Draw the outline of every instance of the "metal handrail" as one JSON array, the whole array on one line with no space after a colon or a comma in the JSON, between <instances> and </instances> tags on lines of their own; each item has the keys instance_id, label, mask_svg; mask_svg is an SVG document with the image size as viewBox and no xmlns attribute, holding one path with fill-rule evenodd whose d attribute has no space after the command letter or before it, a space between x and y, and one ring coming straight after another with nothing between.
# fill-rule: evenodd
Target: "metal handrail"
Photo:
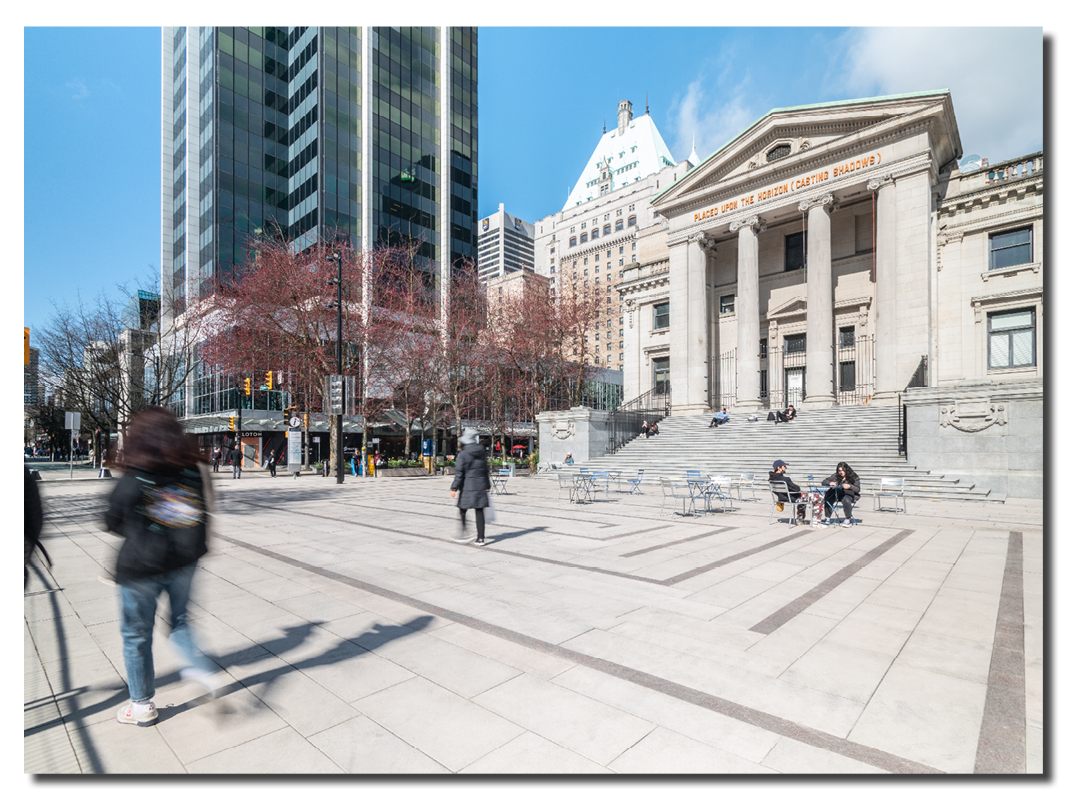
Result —
<instances>
[{"instance_id":1,"label":"metal handrail","mask_svg":"<svg viewBox=\"0 0 1067 800\"><path fill-rule=\"evenodd\" d=\"M670 383L667 382L619 406L616 410L609 413L608 422L608 454L612 454L641 433L641 423L646 420L653 424L670 415L671 405Z\"/></svg>"}]
</instances>

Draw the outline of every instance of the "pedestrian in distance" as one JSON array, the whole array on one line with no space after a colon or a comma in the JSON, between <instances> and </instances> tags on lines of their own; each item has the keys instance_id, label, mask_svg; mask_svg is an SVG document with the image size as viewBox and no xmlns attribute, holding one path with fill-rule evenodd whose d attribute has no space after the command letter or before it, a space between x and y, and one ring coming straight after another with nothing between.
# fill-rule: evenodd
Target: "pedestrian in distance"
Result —
<instances>
[{"instance_id":1,"label":"pedestrian in distance","mask_svg":"<svg viewBox=\"0 0 1067 800\"><path fill-rule=\"evenodd\" d=\"M24 467L24 586L24 590L28 583L28 566L35 549L40 549L46 561L51 564L46 552L40 542L40 535L43 528L43 510L37 482L33 477L28 467Z\"/></svg>"},{"instance_id":2,"label":"pedestrian in distance","mask_svg":"<svg viewBox=\"0 0 1067 800\"><path fill-rule=\"evenodd\" d=\"M851 527L854 523L852 515L853 506L860 496L860 478L846 462L839 462L836 468L835 473L822 481L822 485L829 487L824 496L824 508L827 515L831 514L834 503L841 501L846 519L842 523L842 527Z\"/></svg>"},{"instance_id":3,"label":"pedestrian in distance","mask_svg":"<svg viewBox=\"0 0 1067 800\"><path fill-rule=\"evenodd\" d=\"M240 447L240 444L235 444L234 448L231 452L229 464L231 464L233 472L232 477L234 479L240 479L243 457Z\"/></svg>"},{"instance_id":4,"label":"pedestrian in distance","mask_svg":"<svg viewBox=\"0 0 1067 800\"><path fill-rule=\"evenodd\" d=\"M211 476L199 461L197 449L170 411L156 406L135 414L128 431L120 467L124 473L112 492L104 518L104 528L124 538L114 569L120 597L123 650L130 700L116 715L120 724L151 725L159 716L153 701L155 686L152 635L159 594L168 593L170 640L188 665L180 674L183 680L196 681L214 698L223 683L216 668L196 644L188 620L187 610L196 563L207 551L208 516L212 508Z\"/></svg>"},{"instance_id":5,"label":"pedestrian in distance","mask_svg":"<svg viewBox=\"0 0 1067 800\"><path fill-rule=\"evenodd\" d=\"M267 460L267 464L271 477L276 477L277 459L276 453L272 451L268 455Z\"/></svg>"},{"instance_id":6,"label":"pedestrian in distance","mask_svg":"<svg viewBox=\"0 0 1067 800\"><path fill-rule=\"evenodd\" d=\"M459 497L457 504L460 512L460 522L458 534L454 539L457 543L469 543L473 537L467 534L466 523L466 512L470 509L474 509L477 537L474 543L482 547L486 544L484 539L485 525L484 509L489 506L489 495L490 485L486 449L479 444L477 431L471 428L466 428L459 440L462 449L456 459L454 478L450 489L452 498Z\"/></svg>"},{"instance_id":7,"label":"pedestrian in distance","mask_svg":"<svg viewBox=\"0 0 1067 800\"><path fill-rule=\"evenodd\" d=\"M220 463L222 458L221 446L216 445L213 449L211 459L213 472L218 472Z\"/></svg>"}]
</instances>

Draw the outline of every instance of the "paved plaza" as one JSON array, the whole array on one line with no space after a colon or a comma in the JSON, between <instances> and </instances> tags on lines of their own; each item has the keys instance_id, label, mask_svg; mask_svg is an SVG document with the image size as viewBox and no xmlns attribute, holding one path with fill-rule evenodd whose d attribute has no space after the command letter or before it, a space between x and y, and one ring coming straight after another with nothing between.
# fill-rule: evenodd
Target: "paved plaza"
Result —
<instances>
[{"instance_id":1,"label":"paved plaza","mask_svg":"<svg viewBox=\"0 0 1067 800\"><path fill-rule=\"evenodd\" d=\"M213 537L194 584L192 613L204 648L226 674L222 698L206 703L177 674L182 665L166 640L165 607L155 628L158 722L147 728L117 724L115 714L127 700L116 590L108 581L120 540L98 527L112 481L89 479L41 483L50 571L36 557L25 597L25 772L32 773L690 774L1043 773L1043 520L1040 500L994 504L908 499L907 513L877 512L869 496L861 499L854 528L791 526L762 490L724 513L662 517L660 488L646 483L641 497L612 492L608 501L570 505L552 480L511 478L484 548L452 543L458 519L447 478L270 478L249 472L238 482L219 472Z\"/></svg>"}]
</instances>

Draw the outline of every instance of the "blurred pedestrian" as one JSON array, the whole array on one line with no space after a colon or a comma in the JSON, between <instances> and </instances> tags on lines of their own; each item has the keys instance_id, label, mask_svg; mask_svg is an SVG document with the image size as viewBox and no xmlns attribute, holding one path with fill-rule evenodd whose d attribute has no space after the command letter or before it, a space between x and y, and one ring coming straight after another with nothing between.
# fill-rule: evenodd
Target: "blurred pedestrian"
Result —
<instances>
[{"instance_id":1,"label":"blurred pedestrian","mask_svg":"<svg viewBox=\"0 0 1067 800\"><path fill-rule=\"evenodd\" d=\"M221 448L217 445L213 448L211 460L213 472L218 472L222 456Z\"/></svg>"},{"instance_id":2,"label":"blurred pedestrian","mask_svg":"<svg viewBox=\"0 0 1067 800\"><path fill-rule=\"evenodd\" d=\"M481 547L486 544L484 539L485 527L484 509L490 504L488 494L490 486L487 458L485 449L479 444L477 431L472 428L466 428L459 440L462 449L455 461L454 481L451 486L451 497L456 498L459 492L460 527L454 540L458 543L469 543L473 538L466 533L466 511L474 508L477 537L475 543Z\"/></svg>"},{"instance_id":3,"label":"blurred pedestrian","mask_svg":"<svg viewBox=\"0 0 1067 800\"><path fill-rule=\"evenodd\" d=\"M24 538L24 590L28 583L28 565L35 549L39 548L46 560L50 564L47 554L40 542L40 535L43 528L43 511L37 482L28 468L24 466L24 521L25 525Z\"/></svg>"},{"instance_id":4,"label":"blurred pedestrian","mask_svg":"<svg viewBox=\"0 0 1067 800\"><path fill-rule=\"evenodd\" d=\"M267 460L267 464L270 474L272 478L276 476L277 457L275 452L271 451L268 455Z\"/></svg>"},{"instance_id":5,"label":"blurred pedestrian","mask_svg":"<svg viewBox=\"0 0 1067 800\"><path fill-rule=\"evenodd\" d=\"M233 471L232 478L235 479L240 479L243 459L240 444L236 443L230 455L230 462Z\"/></svg>"},{"instance_id":6,"label":"blurred pedestrian","mask_svg":"<svg viewBox=\"0 0 1067 800\"><path fill-rule=\"evenodd\" d=\"M124 538L114 570L120 593L123 652L131 702L117 713L119 723L149 725L159 716L153 701L155 685L152 638L158 596L163 592L168 593L170 640L190 666L181 670L181 678L198 682L214 697L222 683L214 664L197 647L186 614L196 562L207 552L208 516L213 495L207 470L199 465L197 449L170 411L154 406L135 415L125 438L121 467L124 473L111 495L104 520L105 528Z\"/></svg>"}]
</instances>

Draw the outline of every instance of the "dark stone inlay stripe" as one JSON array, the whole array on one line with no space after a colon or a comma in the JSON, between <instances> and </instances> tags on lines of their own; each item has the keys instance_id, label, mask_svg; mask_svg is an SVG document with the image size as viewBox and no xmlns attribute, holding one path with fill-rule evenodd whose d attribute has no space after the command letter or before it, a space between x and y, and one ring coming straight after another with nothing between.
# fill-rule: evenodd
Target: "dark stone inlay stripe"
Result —
<instances>
[{"instance_id":1,"label":"dark stone inlay stripe","mask_svg":"<svg viewBox=\"0 0 1067 800\"><path fill-rule=\"evenodd\" d=\"M765 634L771 633L792 619L865 566L872 562L915 531L913 529L905 529L838 571L807 592L750 628L750 631Z\"/></svg>"},{"instance_id":2,"label":"dark stone inlay stripe","mask_svg":"<svg viewBox=\"0 0 1067 800\"><path fill-rule=\"evenodd\" d=\"M682 539L656 545L633 552L622 554L621 557L628 558L679 544L681 544L736 529L735 527L722 527L717 530L713 530Z\"/></svg>"},{"instance_id":3,"label":"dark stone inlay stripe","mask_svg":"<svg viewBox=\"0 0 1067 800\"><path fill-rule=\"evenodd\" d=\"M809 534L811 532L805 530L781 538L763 545L735 554L664 580L660 583L666 586L672 586L677 583L699 575L733 562L772 548Z\"/></svg>"},{"instance_id":4,"label":"dark stone inlay stripe","mask_svg":"<svg viewBox=\"0 0 1067 800\"><path fill-rule=\"evenodd\" d=\"M627 681L754 726L895 773L922 774L941 774L940 770L797 723L644 672L576 651L420 600L317 566L220 534L213 534L216 538L290 565L466 626L542 653L549 654Z\"/></svg>"},{"instance_id":5,"label":"dark stone inlay stripe","mask_svg":"<svg viewBox=\"0 0 1067 800\"><path fill-rule=\"evenodd\" d=\"M975 774L1022 774L1026 772L1025 668L1024 641L1023 557L1022 536L1019 531L1010 531L997 621L988 675L986 700L979 737L974 770Z\"/></svg>"}]
</instances>

